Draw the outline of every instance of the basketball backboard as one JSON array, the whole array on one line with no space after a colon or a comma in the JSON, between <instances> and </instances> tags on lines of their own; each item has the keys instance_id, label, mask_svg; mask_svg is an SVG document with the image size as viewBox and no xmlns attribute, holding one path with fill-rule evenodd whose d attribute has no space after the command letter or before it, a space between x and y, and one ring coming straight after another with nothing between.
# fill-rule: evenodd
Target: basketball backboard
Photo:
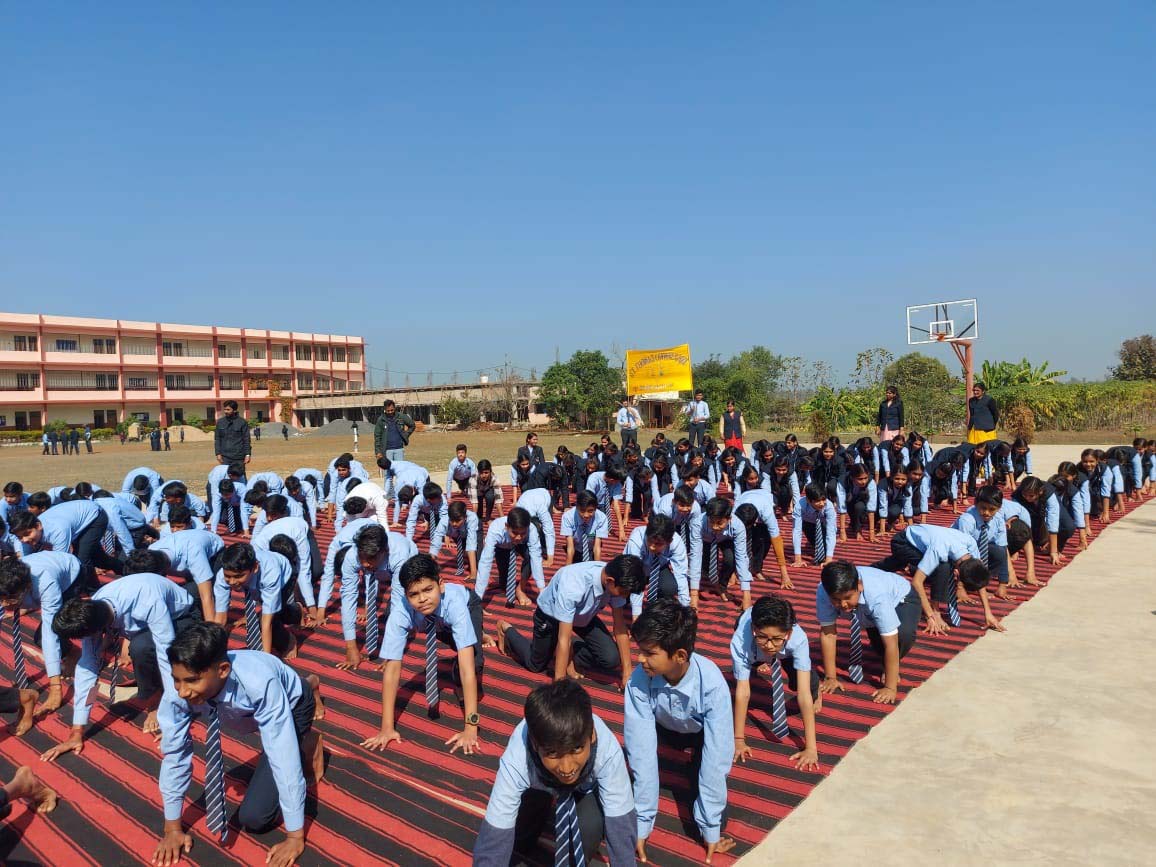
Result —
<instances>
[{"instance_id":1,"label":"basketball backboard","mask_svg":"<svg viewBox=\"0 0 1156 867\"><path fill-rule=\"evenodd\" d=\"M978 305L975 299L910 306L907 307L907 341L909 345L925 344L953 340L973 340L978 338Z\"/></svg>"}]
</instances>

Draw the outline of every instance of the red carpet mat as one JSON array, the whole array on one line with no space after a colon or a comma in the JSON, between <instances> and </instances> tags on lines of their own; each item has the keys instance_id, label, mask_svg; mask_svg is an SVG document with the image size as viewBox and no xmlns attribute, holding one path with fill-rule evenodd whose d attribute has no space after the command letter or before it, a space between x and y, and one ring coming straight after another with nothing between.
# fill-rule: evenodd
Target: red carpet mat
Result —
<instances>
[{"instance_id":1,"label":"red carpet mat","mask_svg":"<svg viewBox=\"0 0 1156 867\"><path fill-rule=\"evenodd\" d=\"M487 656L482 707L484 755L470 758L449 754L442 742L461 729L461 712L453 701L444 702L440 721L426 718L420 641L411 642L400 691L398 728L404 740L382 755L360 748L360 741L378 732L380 717L380 675L366 667L354 673L334 668L344 655L338 613L324 628L304 635L296 668L321 677L328 716L316 727L324 733L329 756L327 776L307 801L307 848L299 862L308 865L467 865L503 745L519 719L527 691L544 681L491 650ZM20 804L0 831L0 859L6 864L149 864L163 821L157 778L160 757L151 738L140 731L143 713L128 701L110 710L101 702L94 709L84 751L51 764L39 762L40 753L67 737L71 710L68 704L20 739L0 732L0 773L7 780L18 765L29 764L63 796L58 809L48 817L34 817ZM755 758L734 767L729 779L729 833L738 841L733 856L742 855L803 799L842 756L893 708L872 703L870 696L881 673L881 662L869 648L865 649L866 682L856 686L845 679L847 691L826 697L818 723L819 773L796 772L787 758L801 746L802 728L793 699L788 701L794 743L779 743L770 734L769 684L755 675L747 735ZM693 832L684 762L677 754L660 753L662 787L659 818L648 848L652 864L683 865L701 863L702 849L687 836ZM206 832L201 801L203 728L194 726L197 758L184 819L196 841L187 861L201 865L263 864L267 847L284 838L281 830L260 837L232 832L227 847L219 847ZM964 623L945 637L921 636L902 664L902 695L916 687L982 634L979 606L961 606ZM730 674L729 643L738 610L709 593L701 606L698 648ZM790 570L796 589L787 593L811 639L813 659L820 660L814 602L818 569ZM255 764L258 743L225 737L230 807L234 810ZM607 682L588 681L596 712L621 736L623 698ZM486 599L487 632L500 617L528 631L532 612L506 609L501 594ZM837 555L867 565L886 552L887 542L854 541L837 545ZM1021 586L1010 603L993 599L996 616L1004 616L1039 590ZM10 682L11 642L6 633L0 643L0 676ZM25 617L25 647L32 651L35 618ZM1041 580L1057 571L1044 557L1036 567ZM317 532L323 553L333 533L327 523ZM45 685L38 661L29 660L29 675ZM954 518L949 511L935 511L932 521L946 525ZM603 550L606 558L622 550L613 539ZM232 631L238 647L245 632L242 625ZM846 641L840 641L840 668L845 666ZM756 596L772 588L768 582L757 582ZM447 675L452 657L442 654L443 675ZM452 577L452 555L442 559ZM232 618L243 617L235 601ZM429 548L424 529L419 546Z\"/></svg>"}]
</instances>

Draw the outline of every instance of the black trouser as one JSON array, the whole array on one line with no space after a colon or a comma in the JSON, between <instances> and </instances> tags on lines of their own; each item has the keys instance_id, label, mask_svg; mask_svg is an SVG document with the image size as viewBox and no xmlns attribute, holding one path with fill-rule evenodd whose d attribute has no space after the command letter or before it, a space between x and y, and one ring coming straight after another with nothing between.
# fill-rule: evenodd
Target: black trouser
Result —
<instances>
[{"instance_id":1,"label":"black trouser","mask_svg":"<svg viewBox=\"0 0 1156 867\"><path fill-rule=\"evenodd\" d=\"M656 722L655 727L658 744L680 751L691 750L691 760L688 770L689 785L690 790L686 797L685 803L692 803L698 799L700 791L700 778L705 737L704 732L691 733L675 732ZM724 808L721 819L720 832L725 832L727 821L727 809ZM684 802L680 796L677 800Z\"/></svg>"},{"instance_id":2,"label":"black trouser","mask_svg":"<svg viewBox=\"0 0 1156 867\"><path fill-rule=\"evenodd\" d=\"M459 492L468 495L470 487L471 477L468 477L464 479L453 479L454 485L455 483Z\"/></svg>"},{"instance_id":3,"label":"black trouser","mask_svg":"<svg viewBox=\"0 0 1156 867\"><path fill-rule=\"evenodd\" d=\"M532 639L527 639L511 626L506 632L506 644L514 658L528 670L537 673L546 671L554 654L558 641L559 622L537 608L534 613ZM585 670L593 669L617 673L621 666L621 657L613 637L599 618L595 616L584 626L575 626L572 645L574 664Z\"/></svg>"},{"instance_id":4,"label":"black trouser","mask_svg":"<svg viewBox=\"0 0 1156 867\"><path fill-rule=\"evenodd\" d=\"M482 689L482 677L484 670L484 654L481 646L483 631L483 608L480 600L472 590L469 594L468 609L477 643L474 647L474 668L477 680L480 698ZM446 628L438 632L438 639L456 652L460 649L457 645L453 637L452 629ZM460 688L461 684L460 661L455 656L451 674L451 681L455 686Z\"/></svg>"},{"instance_id":5,"label":"black trouser","mask_svg":"<svg viewBox=\"0 0 1156 867\"><path fill-rule=\"evenodd\" d=\"M238 824L245 830L255 833L263 833L271 830L280 823L281 814L277 787L267 754L262 750L236 816ZM315 710L315 699L311 688L305 678L301 677L301 696L292 709L292 718L299 746L312 727Z\"/></svg>"},{"instance_id":6,"label":"black trouser","mask_svg":"<svg viewBox=\"0 0 1156 867\"><path fill-rule=\"evenodd\" d=\"M712 545L717 545L721 556L722 562L719 566L718 578L721 585L726 585L736 572L734 544L732 539L724 539L713 543L702 540L702 551L701 574L703 580L709 580L709 570Z\"/></svg>"},{"instance_id":7,"label":"black trouser","mask_svg":"<svg viewBox=\"0 0 1156 867\"><path fill-rule=\"evenodd\" d=\"M761 573L765 559L770 549L772 543L769 529L764 522L760 521L747 528L747 537L750 548L750 562L749 567L752 575Z\"/></svg>"},{"instance_id":8,"label":"black trouser","mask_svg":"<svg viewBox=\"0 0 1156 867\"><path fill-rule=\"evenodd\" d=\"M873 568L877 568L886 571L901 572L909 568L914 573L923 557L923 552L909 542L905 530L892 537L890 545L891 555L873 564ZM939 564L927 578L930 588L930 594L932 601L940 603L947 602L955 598L955 579L951 562L946 561Z\"/></svg>"},{"instance_id":9,"label":"black trouser","mask_svg":"<svg viewBox=\"0 0 1156 867\"><path fill-rule=\"evenodd\" d=\"M569 482L565 480L556 486L551 490L552 500L552 507L557 511L562 512L570 507L570 489Z\"/></svg>"},{"instance_id":10,"label":"black trouser","mask_svg":"<svg viewBox=\"0 0 1156 867\"><path fill-rule=\"evenodd\" d=\"M21 707L19 696L20 691L18 687L10 686L8 687L0 687L0 714L13 713L20 711ZM1 787L0 792L4 792Z\"/></svg>"},{"instance_id":11,"label":"black trouser","mask_svg":"<svg viewBox=\"0 0 1156 867\"><path fill-rule=\"evenodd\" d=\"M932 505L937 505L945 501L949 501L954 502L951 486L951 479L949 475L948 479L940 480L932 478L930 482L930 494L928 508Z\"/></svg>"},{"instance_id":12,"label":"black trouser","mask_svg":"<svg viewBox=\"0 0 1156 867\"><path fill-rule=\"evenodd\" d=\"M688 439L692 448L702 446L705 435L706 427L706 422L690 422L688 430Z\"/></svg>"},{"instance_id":13,"label":"black trouser","mask_svg":"<svg viewBox=\"0 0 1156 867\"><path fill-rule=\"evenodd\" d=\"M74 537L73 543L75 555L81 562L81 578L88 588L95 590L98 585L94 567L112 571L118 575L123 575L123 565L121 561L107 554L101 546L101 541L108 528L108 515L101 509L93 520Z\"/></svg>"},{"instance_id":14,"label":"black trouser","mask_svg":"<svg viewBox=\"0 0 1156 867\"><path fill-rule=\"evenodd\" d=\"M1000 584L1008 584L1010 579L1008 550L1006 546L989 543L989 565L991 574L995 576Z\"/></svg>"},{"instance_id":15,"label":"black trouser","mask_svg":"<svg viewBox=\"0 0 1156 867\"><path fill-rule=\"evenodd\" d=\"M898 633L899 654L901 659L909 652L915 642L922 610L918 595L913 588L904 599L897 605L895 610L900 622ZM884 653L884 642L878 630L870 626L864 626L868 639L873 649L882 657Z\"/></svg>"},{"instance_id":16,"label":"black trouser","mask_svg":"<svg viewBox=\"0 0 1156 867\"><path fill-rule=\"evenodd\" d=\"M798 677L797 672L791 660L787 659L781 659L780 663L787 680L787 684L793 692L798 693ZM819 679L815 672L811 670L809 681L809 690L813 701L817 701L819 696Z\"/></svg>"},{"instance_id":17,"label":"black trouser","mask_svg":"<svg viewBox=\"0 0 1156 867\"><path fill-rule=\"evenodd\" d=\"M1076 530L1074 519L1070 513L1070 509L1061 502L1059 517L1059 527L1057 537L1058 551L1062 552L1070 538L1075 534Z\"/></svg>"},{"instance_id":18,"label":"black trouser","mask_svg":"<svg viewBox=\"0 0 1156 867\"><path fill-rule=\"evenodd\" d=\"M50 450L49 443L45 442L42 449L42 455L50 455Z\"/></svg>"},{"instance_id":19,"label":"black trouser","mask_svg":"<svg viewBox=\"0 0 1156 867\"><path fill-rule=\"evenodd\" d=\"M637 446L638 442L637 437L637 429L627 429L623 428L621 431L621 437L622 441L621 446L623 450L629 445L633 445Z\"/></svg>"},{"instance_id":20,"label":"black trouser","mask_svg":"<svg viewBox=\"0 0 1156 867\"><path fill-rule=\"evenodd\" d=\"M129 654L132 661L137 687L137 697L142 701L148 699L163 688L153 637L149 630L144 630L129 637ZM197 601L184 612L173 619L173 628L174 636L179 635L189 626L203 620L198 597L193 598Z\"/></svg>"},{"instance_id":21,"label":"black trouser","mask_svg":"<svg viewBox=\"0 0 1156 867\"><path fill-rule=\"evenodd\" d=\"M509 549L496 548L494 560L498 575L498 594L504 597L509 563ZM528 545L522 544L514 548L520 558L519 581L525 581L531 574ZM482 544L479 542L479 550L482 550Z\"/></svg>"},{"instance_id":22,"label":"black trouser","mask_svg":"<svg viewBox=\"0 0 1156 867\"><path fill-rule=\"evenodd\" d=\"M496 500L496 491L493 487L485 489L478 489L477 494L477 512L481 521L484 522L491 520L495 506Z\"/></svg>"},{"instance_id":23,"label":"black trouser","mask_svg":"<svg viewBox=\"0 0 1156 867\"><path fill-rule=\"evenodd\" d=\"M555 809L555 796L553 792L536 789L527 789L523 794L515 825L515 852L529 855L536 849L538 840L544 828L554 829ZM593 863L605 833L604 816L596 787L586 794L574 793L576 814L586 862ZM542 863L537 860L526 862L515 859L511 864Z\"/></svg>"},{"instance_id":24,"label":"black trouser","mask_svg":"<svg viewBox=\"0 0 1156 867\"><path fill-rule=\"evenodd\" d=\"M867 522L867 518L868 510L866 497L856 497L847 503L846 506L848 517L848 532L850 537L858 537L863 524Z\"/></svg>"},{"instance_id":25,"label":"black trouser","mask_svg":"<svg viewBox=\"0 0 1156 867\"><path fill-rule=\"evenodd\" d=\"M628 513L630 518L635 519L644 519L652 508L652 501L651 492L649 484L641 485L636 479L634 485L633 496Z\"/></svg>"}]
</instances>

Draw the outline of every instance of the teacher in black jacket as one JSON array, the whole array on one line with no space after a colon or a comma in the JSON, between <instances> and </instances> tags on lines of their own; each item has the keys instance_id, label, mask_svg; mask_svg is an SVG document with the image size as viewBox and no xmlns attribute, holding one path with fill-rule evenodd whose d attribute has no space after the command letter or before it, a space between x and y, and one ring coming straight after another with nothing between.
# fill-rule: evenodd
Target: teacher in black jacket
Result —
<instances>
[{"instance_id":1,"label":"teacher in black jacket","mask_svg":"<svg viewBox=\"0 0 1156 867\"><path fill-rule=\"evenodd\" d=\"M996 438L1000 411L997 402L986 394L986 385L981 382L976 382L972 390L973 396L968 400L969 417L967 441L973 444L985 442Z\"/></svg>"},{"instance_id":2,"label":"teacher in black jacket","mask_svg":"<svg viewBox=\"0 0 1156 867\"><path fill-rule=\"evenodd\" d=\"M880 403L878 411L876 435L880 443L888 443L897 436L903 436L905 427L904 407L898 388L894 385L888 385L885 390L885 399Z\"/></svg>"},{"instance_id":3,"label":"teacher in black jacket","mask_svg":"<svg viewBox=\"0 0 1156 867\"><path fill-rule=\"evenodd\" d=\"M246 420L238 416L238 403L234 400L226 400L223 405L223 418L217 420L214 437L214 450L219 463L223 464L238 463L249 463L251 456L250 431Z\"/></svg>"}]
</instances>

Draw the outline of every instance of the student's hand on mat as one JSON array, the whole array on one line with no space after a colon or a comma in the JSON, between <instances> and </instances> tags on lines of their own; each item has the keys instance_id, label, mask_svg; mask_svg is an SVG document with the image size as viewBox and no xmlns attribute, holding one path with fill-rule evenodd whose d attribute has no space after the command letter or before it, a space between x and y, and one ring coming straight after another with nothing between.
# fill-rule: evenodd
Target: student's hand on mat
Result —
<instances>
[{"instance_id":1,"label":"student's hand on mat","mask_svg":"<svg viewBox=\"0 0 1156 867\"><path fill-rule=\"evenodd\" d=\"M723 836L716 842L706 844L706 854L705 863L710 864L715 854L721 854L730 851L735 845L734 839L728 836Z\"/></svg>"},{"instance_id":2,"label":"student's hand on mat","mask_svg":"<svg viewBox=\"0 0 1156 867\"><path fill-rule=\"evenodd\" d=\"M274 867L292 867L305 848L303 839L298 837L288 837L286 840L270 848L265 863Z\"/></svg>"},{"instance_id":3,"label":"student's hand on mat","mask_svg":"<svg viewBox=\"0 0 1156 867\"><path fill-rule=\"evenodd\" d=\"M846 543L848 540L847 535L845 531L840 531L838 535L838 541Z\"/></svg>"},{"instance_id":4,"label":"student's hand on mat","mask_svg":"<svg viewBox=\"0 0 1156 867\"><path fill-rule=\"evenodd\" d=\"M699 602L699 590L692 590L690 594L690 606L693 610L697 611Z\"/></svg>"},{"instance_id":5,"label":"student's hand on mat","mask_svg":"<svg viewBox=\"0 0 1156 867\"><path fill-rule=\"evenodd\" d=\"M794 585L787 572L784 568L781 573L781 588L787 590L794 589Z\"/></svg>"},{"instance_id":6,"label":"student's hand on mat","mask_svg":"<svg viewBox=\"0 0 1156 867\"><path fill-rule=\"evenodd\" d=\"M985 623L986 627L999 632L1006 632L1006 628L1002 624L1001 619L994 616L989 616L985 618Z\"/></svg>"},{"instance_id":7,"label":"student's hand on mat","mask_svg":"<svg viewBox=\"0 0 1156 867\"><path fill-rule=\"evenodd\" d=\"M181 858L181 854L190 852L193 844L193 837L179 829L166 832L157 847L152 858L152 864L161 866L177 864Z\"/></svg>"},{"instance_id":8,"label":"student's hand on mat","mask_svg":"<svg viewBox=\"0 0 1156 867\"><path fill-rule=\"evenodd\" d=\"M790 760L796 762L796 769L806 771L819 771L819 761L817 751L805 749L790 756Z\"/></svg>"},{"instance_id":9,"label":"student's hand on mat","mask_svg":"<svg viewBox=\"0 0 1156 867\"><path fill-rule=\"evenodd\" d=\"M381 731L376 735L363 741L360 745L370 750L378 750L385 751L391 742L396 741L401 744L402 738L395 728Z\"/></svg>"},{"instance_id":10,"label":"student's hand on mat","mask_svg":"<svg viewBox=\"0 0 1156 867\"><path fill-rule=\"evenodd\" d=\"M452 736L443 743L450 747L451 754L461 748L464 755L471 755L482 752L480 738L479 740L477 727L467 725L463 731Z\"/></svg>"},{"instance_id":11,"label":"student's hand on mat","mask_svg":"<svg viewBox=\"0 0 1156 867\"><path fill-rule=\"evenodd\" d=\"M355 670L359 667L363 660L361 653L355 649L346 651L345 659L341 662L337 663L336 667L341 670Z\"/></svg>"},{"instance_id":12,"label":"student's hand on mat","mask_svg":"<svg viewBox=\"0 0 1156 867\"><path fill-rule=\"evenodd\" d=\"M872 699L873 703L891 704L895 703L897 696L897 690L887 687L883 687L873 692Z\"/></svg>"},{"instance_id":13,"label":"student's hand on mat","mask_svg":"<svg viewBox=\"0 0 1156 867\"><path fill-rule=\"evenodd\" d=\"M1056 552L1051 552L1050 557L1051 563L1054 565L1058 565L1062 562L1064 558L1060 553Z\"/></svg>"},{"instance_id":14,"label":"student's hand on mat","mask_svg":"<svg viewBox=\"0 0 1156 867\"><path fill-rule=\"evenodd\" d=\"M931 635L937 635L946 634L949 630L949 628L941 616L937 612L928 618L923 627L924 632Z\"/></svg>"},{"instance_id":15,"label":"student's hand on mat","mask_svg":"<svg viewBox=\"0 0 1156 867\"><path fill-rule=\"evenodd\" d=\"M639 862L644 863L648 863L648 860L646 850L646 840L639 838L636 843L636 857Z\"/></svg>"},{"instance_id":16,"label":"student's hand on mat","mask_svg":"<svg viewBox=\"0 0 1156 867\"><path fill-rule=\"evenodd\" d=\"M362 626L366 624L367 620L367 615L364 609L358 609L355 620L356 624Z\"/></svg>"},{"instance_id":17,"label":"student's hand on mat","mask_svg":"<svg viewBox=\"0 0 1156 867\"><path fill-rule=\"evenodd\" d=\"M142 727L143 733L153 735L160 735L161 731L157 717L157 710L152 710L147 715Z\"/></svg>"},{"instance_id":18,"label":"student's hand on mat","mask_svg":"<svg viewBox=\"0 0 1156 867\"><path fill-rule=\"evenodd\" d=\"M804 562L801 557L796 557L791 563L792 568L801 568L804 566Z\"/></svg>"},{"instance_id":19,"label":"student's hand on mat","mask_svg":"<svg viewBox=\"0 0 1156 867\"><path fill-rule=\"evenodd\" d=\"M68 739L44 752L41 756L41 761L54 761L61 756L69 752L75 752L79 755L83 750L83 739L78 736L70 736Z\"/></svg>"},{"instance_id":20,"label":"student's hand on mat","mask_svg":"<svg viewBox=\"0 0 1156 867\"><path fill-rule=\"evenodd\" d=\"M733 761L745 763L746 759L753 757L753 752L746 742L744 738L738 738L736 737L734 741L734 750Z\"/></svg>"},{"instance_id":21,"label":"student's hand on mat","mask_svg":"<svg viewBox=\"0 0 1156 867\"><path fill-rule=\"evenodd\" d=\"M829 694L835 692L836 690L841 691L845 690L844 686L840 680L836 677L825 677L819 684L820 693Z\"/></svg>"},{"instance_id":22,"label":"student's hand on mat","mask_svg":"<svg viewBox=\"0 0 1156 867\"><path fill-rule=\"evenodd\" d=\"M967 605L974 605L978 604L978 599L967 592L957 592L957 599L959 603Z\"/></svg>"}]
</instances>

